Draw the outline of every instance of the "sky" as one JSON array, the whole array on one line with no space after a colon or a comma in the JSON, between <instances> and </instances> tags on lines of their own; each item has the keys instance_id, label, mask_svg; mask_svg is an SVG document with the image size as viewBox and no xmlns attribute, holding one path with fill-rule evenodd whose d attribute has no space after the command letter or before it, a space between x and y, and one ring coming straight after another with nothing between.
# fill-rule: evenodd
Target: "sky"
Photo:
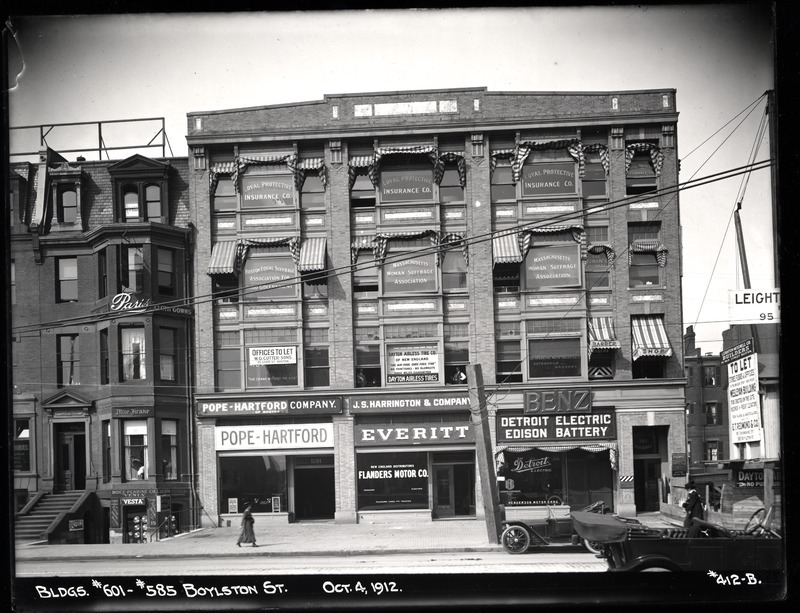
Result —
<instances>
[{"instance_id":1,"label":"sky","mask_svg":"<svg viewBox=\"0 0 800 613\"><path fill-rule=\"evenodd\" d=\"M775 44L770 3L754 2L745 4L538 7L222 13L19 16L11 18L15 34L9 45L9 121L12 151L36 150L24 138L39 132L12 129L31 125L165 117L169 155L186 156L187 113L320 100L327 94L479 87L494 91L619 91L669 88L677 91L679 180L685 182L769 158L769 139L758 132L767 103L762 95L775 87ZM683 250L683 328L693 324L702 352L720 352L723 330L729 326L729 290L744 288L732 217L737 200L742 202L741 218L752 289L775 289L774 236L769 169L682 191L679 199ZM47 142L55 149L73 147L88 131L52 131ZM126 124L109 127L106 145L125 137ZM150 141L161 124L146 124L141 142ZM87 129L96 143L95 127Z\"/></svg>"}]
</instances>

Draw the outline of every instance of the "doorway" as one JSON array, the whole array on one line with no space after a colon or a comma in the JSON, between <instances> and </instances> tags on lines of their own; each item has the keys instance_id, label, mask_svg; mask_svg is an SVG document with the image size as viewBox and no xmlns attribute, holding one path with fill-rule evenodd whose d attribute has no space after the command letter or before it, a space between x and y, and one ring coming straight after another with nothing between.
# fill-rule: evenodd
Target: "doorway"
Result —
<instances>
[{"instance_id":1,"label":"doorway","mask_svg":"<svg viewBox=\"0 0 800 613\"><path fill-rule=\"evenodd\" d=\"M84 422L76 423L56 424L54 428L55 444L55 478L54 490L58 493L85 489L86 469L85 427Z\"/></svg>"},{"instance_id":2,"label":"doorway","mask_svg":"<svg viewBox=\"0 0 800 613\"><path fill-rule=\"evenodd\" d=\"M309 457L297 456L294 463L294 505L295 517L296 521L309 520L322 520L333 519L335 515L335 481L333 461L333 457Z\"/></svg>"},{"instance_id":3,"label":"doorway","mask_svg":"<svg viewBox=\"0 0 800 613\"><path fill-rule=\"evenodd\" d=\"M661 459L634 459L634 494L635 504L637 512L651 512L659 510L659 480L661 463Z\"/></svg>"},{"instance_id":4,"label":"doorway","mask_svg":"<svg viewBox=\"0 0 800 613\"><path fill-rule=\"evenodd\" d=\"M475 467L472 452L468 452L464 457L451 457L452 463L438 463L448 458L442 457L448 454L435 454L433 468L433 516L437 519L475 516Z\"/></svg>"}]
</instances>

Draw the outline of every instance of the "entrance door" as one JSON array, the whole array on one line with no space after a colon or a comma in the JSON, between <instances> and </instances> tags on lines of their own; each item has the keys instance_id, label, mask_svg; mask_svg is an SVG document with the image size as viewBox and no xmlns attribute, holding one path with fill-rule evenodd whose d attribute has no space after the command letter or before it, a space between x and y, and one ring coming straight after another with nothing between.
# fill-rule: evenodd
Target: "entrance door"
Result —
<instances>
[{"instance_id":1,"label":"entrance door","mask_svg":"<svg viewBox=\"0 0 800 613\"><path fill-rule=\"evenodd\" d=\"M454 471L452 465L440 465L434 467L434 492L433 497L434 515L439 518L447 517L451 517L455 515Z\"/></svg>"},{"instance_id":2,"label":"entrance door","mask_svg":"<svg viewBox=\"0 0 800 613\"><path fill-rule=\"evenodd\" d=\"M634 459L634 490L635 503L637 512L650 512L659 510L659 476L661 463L660 459Z\"/></svg>"},{"instance_id":3,"label":"entrance door","mask_svg":"<svg viewBox=\"0 0 800 613\"><path fill-rule=\"evenodd\" d=\"M294 497L295 519L300 520L325 519L333 519L335 514L335 482L333 466L300 466L296 465L294 469Z\"/></svg>"},{"instance_id":4,"label":"entrance door","mask_svg":"<svg viewBox=\"0 0 800 613\"><path fill-rule=\"evenodd\" d=\"M85 489L86 465L85 432L83 423L70 423L55 425L56 448L55 453L55 473L56 477L55 488L57 492L64 492L74 490L81 490Z\"/></svg>"}]
</instances>

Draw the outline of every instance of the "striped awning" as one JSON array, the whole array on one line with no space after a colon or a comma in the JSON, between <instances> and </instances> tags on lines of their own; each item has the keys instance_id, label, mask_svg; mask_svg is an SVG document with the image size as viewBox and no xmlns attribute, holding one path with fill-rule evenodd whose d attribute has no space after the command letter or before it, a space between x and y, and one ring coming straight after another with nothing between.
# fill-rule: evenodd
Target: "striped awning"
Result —
<instances>
[{"instance_id":1,"label":"striped awning","mask_svg":"<svg viewBox=\"0 0 800 613\"><path fill-rule=\"evenodd\" d=\"M625 167L627 173L630 168L632 161L636 152L648 152L650 156L650 161L656 176L660 175L663 166L664 158L664 154L660 147L652 143L643 142L627 143L625 150Z\"/></svg>"},{"instance_id":2,"label":"striped awning","mask_svg":"<svg viewBox=\"0 0 800 613\"><path fill-rule=\"evenodd\" d=\"M216 189L220 174L225 174L233 176L236 171L236 161L231 161L229 162L221 162L213 165L209 170L209 174L210 194L213 195Z\"/></svg>"},{"instance_id":3,"label":"striped awning","mask_svg":"<svg viewBox=\"0 0 800 613\"><path fill-rule=\"evenodd\" d=\"M351 266L355 266L358 258L358 251L363 250L375 250L375 245L374 241L375 237L374 235L362 235L354 237L351 243Z\"/></svg>"},{"instance_id":4,"label":"striped awning","mask_svg":"<svg viewBox=\"0 0 800 613\"><path fill-rule=\"evenodd\" d=\"M589 355L596 350L617 349L621 348L621 343L617 340L612 317L590 317L588 321Z\"/></svg>"},{"instance_id":5,"label":"striped awning","mask_svg":"<svg viewBox=\"0 0 800 613\"><path fill-rule=\"evenodd\" d=\"M523 259L518 239L518 234L514 231L494 236L492 240L493 252L493 264L510 263L520 263Z\"/></svg>"},{"instance_id":6,"label":"striped awning","mask_svg":"<svg viewBox=\"0 0 800 613\"><path fill-rule=\"evenodd\" d=\"M577 139L562 139L562 140L539 142L525 141L518 144L515 150L514 157L512 161L512 179L516 184L519 180L523 164L532 150L545 150L566 149L570 156L577 162L581 164L583 157L583 144Z\"/></svg>"},{"instance_id":7,"label":"striped awning","mask_svg":"<svg viewBox=\"0 0 800 613\"><path fill-rule=\"evenodd\" d=\"M658 315L645 315L643 316L635 316L631 319L633 350L632 356L634 361L642 357L670 357L672 353L662 316Z\"/></svg>"},{"instance_id":8,"label":"striped awning","mask_svg":"<svg viewBox=\"0 0 800 613\"><path fill-rule=\"evenodd\" d=\"M326 238L308 238L303 241L301 246L298 267L299 272L305 272L320 271L325 269L326 251Z\"/></svg>"},{"instance_id":9,"label":"striped awning","mask_svg":"<svg viewBox=\"0 0 800 613\"><path fill-rule=\"evenodd\" d=\"M323 160L325 159L321 158L311 158L299 159L295 171L295 183L297 190L301 189L306 176L309 171L316 171L325 190L327 187L327 170Z\"/></svg>"},{"instance_id":10,"label":"striped awning","mask_svg":"<svg viewBox=\"0 0 800 613\"><path fill-rule=\"evenodd\" d=\"M206 274L213 275L234 274L236 270L237 242L236 240L217 242L213 247L208 269Z\"/></svg>"},{"instance_id":11,"label":"striped awning","mask_svg":"<svg viewBox=\"0 0 800 613\"><path fill-rule=\"evenodd\" d=\"M379 185L380 167L383 158L389 155L427 155L435 167L440 163L437 148L432 145L426 145L422 146L394 146L380 147L375 150L373 161L369 168L368 172L370 179L375 186Z\"/></svg>"},{"instance_id":12,"label":"striped awning","mask_svg":"<svg viewBox=\"0 0 800 613\"><path fill-rule=\"evenodd\" d=\"M657 240L651 239L636 239L629 246L629 265L631 264L633 254L638 253L651 253L655 255L659 267L665 267L667 262L667 257L668 251L666 247Z\"/></svg>"}]
</instances>

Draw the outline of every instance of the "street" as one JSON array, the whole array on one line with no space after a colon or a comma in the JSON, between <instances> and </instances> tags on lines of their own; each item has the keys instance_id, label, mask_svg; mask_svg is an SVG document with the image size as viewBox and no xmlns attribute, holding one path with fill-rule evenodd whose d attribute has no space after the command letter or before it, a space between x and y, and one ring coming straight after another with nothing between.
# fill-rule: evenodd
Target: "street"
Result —
<instances>
[{"instance_id":1,"label":"street","mask_svg":"<svg viewBox=\"0 0 800 613\"><path fill-rule=\"evenodd\" d=\"M173 575L223 576L273 573L277 575L295 575L382 574L393 575L435 573L443 574L585 572L605 572L606 564L588 552L566 553L542 552L514 555L504 552L457 552L415 553L343 556L328 555L302 556L271 556L265 546L262 555L236 555L244 552L232 552L230 556L137 559L133 558L101 559L85 559L74 557L67 560L17 560L16 576L25 578L44 577L142 576Z\"/></svg>"}]
</instances>

